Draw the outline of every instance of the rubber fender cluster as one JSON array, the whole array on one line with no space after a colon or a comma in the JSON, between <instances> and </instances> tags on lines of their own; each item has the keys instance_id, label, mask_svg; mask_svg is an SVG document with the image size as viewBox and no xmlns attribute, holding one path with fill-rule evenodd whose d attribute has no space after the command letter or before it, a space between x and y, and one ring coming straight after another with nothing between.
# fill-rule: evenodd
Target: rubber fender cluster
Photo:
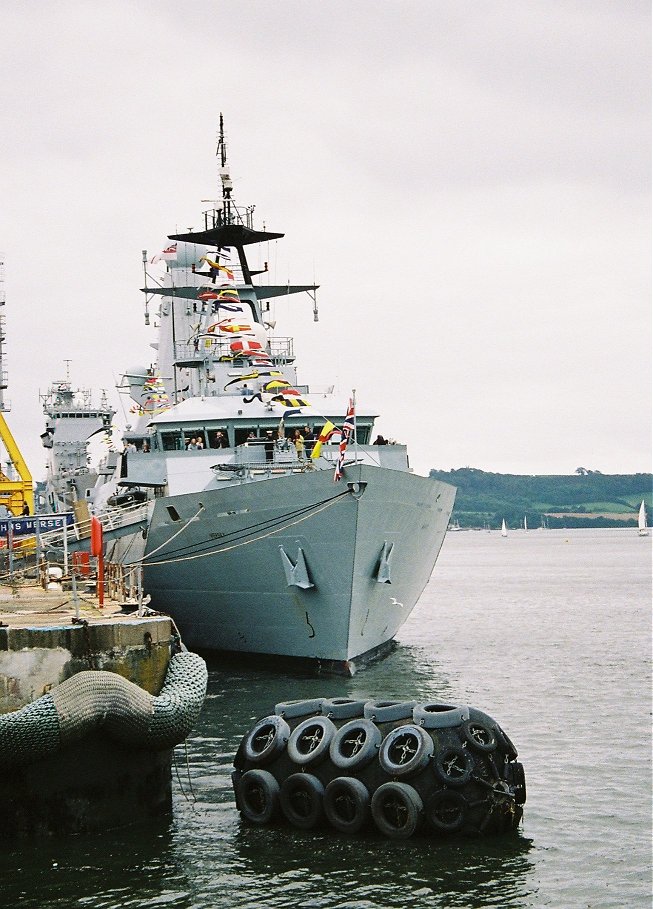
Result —
<instances>
[{"instance_id":1,"label":"rubber fender cluster","mask_svg":"<svg viewBox=\"0 0 653 909\"><path fill-rule=\"evenodd\" d=\"M525 772L512 742L494 718L473 707L428 702L331 698L315 698L277 704L270 714L258 720L243 737L234 760L233 782L238 810L246 821L258 825L285 821L303 830L327 823L340 832L353 834L373 829L392 839L405 839L416 833L444 836L454 834L478 835L503 833L519 826L526 797Z\"/></svg>"}]
</instances>

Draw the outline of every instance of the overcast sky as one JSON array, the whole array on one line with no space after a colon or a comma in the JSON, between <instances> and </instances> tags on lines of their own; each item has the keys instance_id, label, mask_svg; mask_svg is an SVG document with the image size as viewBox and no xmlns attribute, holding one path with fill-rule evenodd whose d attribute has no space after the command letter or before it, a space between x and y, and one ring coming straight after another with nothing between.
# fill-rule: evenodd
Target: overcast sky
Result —
<instances>
[{"instance_id":1,"label":"overcast sky","mask_svg":"<svg viewBox=\"0 0 653 909\"><path fill-rule=\"evenodd\" d=\"M114 381L125 367L152 361L151 336L143 323L141 249L158 252L174 230L200 226L201 199L216 197L215 149L219 112L224 111L236 200L256 204L256 224L287 235L266 252L273 282L319 283L320 322L313 323L309 298L276 304L277 331L295 335L301 381L342 388L344 413L349 390L381 412L377 430L406 444L417 472L466 466L512 473L572 473L579 466L616 474L651 470L650 3L646 0L345 0L233 0L44 2L0 0L2 47L0 55L0 247L5 263L9 423L35 477L42 478L45 460L38 436L44 427L39 394L64 373L67 358L73 383L107 391L120 412Z\"/></svg>"}]
</instances>

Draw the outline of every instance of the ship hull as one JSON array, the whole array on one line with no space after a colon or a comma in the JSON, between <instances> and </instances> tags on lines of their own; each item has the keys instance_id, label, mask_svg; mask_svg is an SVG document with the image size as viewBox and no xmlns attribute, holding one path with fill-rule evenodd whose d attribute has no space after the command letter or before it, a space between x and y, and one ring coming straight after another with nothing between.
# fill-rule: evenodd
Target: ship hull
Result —
<instances>
[{"instance_id":1,"label":"ship hull","mask_svg":"<svg viewBox=\"0 0 653 909\"><path fill-rule=\"evenodd\" d=\"M288 659L332 671L352 672L357 666L386 652L399 628L407 620L430 576L445 535L455 495L454 487L403 471L358 465L346 469L344 479L334 484L331 471L318 470L158 499L152 516L145 551L144 584L152 598L152 606L173 616L188 647L196 650L236 652Z\"/></svg>"}]
</instances>

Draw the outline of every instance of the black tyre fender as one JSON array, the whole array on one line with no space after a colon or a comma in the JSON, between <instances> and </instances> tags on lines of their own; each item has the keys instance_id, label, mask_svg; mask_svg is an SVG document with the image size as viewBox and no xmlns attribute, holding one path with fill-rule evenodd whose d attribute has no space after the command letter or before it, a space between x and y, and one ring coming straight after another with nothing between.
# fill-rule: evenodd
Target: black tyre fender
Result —
<instances>
[{"instance_id":1,"label":"black tyre fender","mask_svg":"<svg viewBox=\"0 0 653 909\"><path fill-rule=\"evenodd\" d=\"M430 702L416 704L413 713L413 719L415 723L420 725L427 729L436 728L447 728L459 726L470 718L469 707L459 706Z\"/></svg>"},{"instance_id":2,"label":"black tyre fender","mask_svg":"<svg viewBox=\"0 0 653 909\"><path fill-rule=\"evenodd\" d=\"M411 785L398 781L392 781L383 784L373 793L371 804L371 811L374 822L379 831L386 836L393 839L406 839L414 833L419 825L423 815L423 803L417 791Z\"/></svg>"},{"instance_id":3,"label":"black tyre fender","mask_svg":"<svg viewBox=\"0 0 653 909\"><path fill-rule=\"evenodd\" d=\"M363 713L364 717L378 723L391 722L399 720L412 718L413 709L415 705L415 701L370 700L365 703Z\"/></svg>"},{"instance_id":4,"label":"black tyre fender","mask_svg":"<svg viewBox=\"0 0 653 909\"><path fill-rule=\"evenodd\" d=\"M302 766L315 765L328 756L331 743L336 733L336 727L328 717L318 715L306 719L299 723L292 732L288 741L287 753L292 762Z\"/></svg>"},{"instance_id":5,"label":"black tyre fender","mask_svg":"<svg viewBox=\"0 0 653 909\"><path fill-rule=\"evenodd\" d=\"M426 766L434 751L434 743L430 735L421 727L414 724L405 724L390 731L382 742L379 754L379 763L384 772L393 777L408 777L420 771Z\"/></svg>"},{"instance_id":6,"label":"black tyre fender","mask_svg":"<svg viewBox=\"0 0 653 909\"><path fill-rule=\"evenodd\" d=\"M461 786L468 782L474 770L474 760L468 749L451 746L445 746L441 752L437 754L434 760L435 771L440 780L448 785Z\"/></svg>"},{"instance_id":7,"label":"black tyre fender","mask_svg":"<svg viewBox=\"0 0 653 909\"><path fill-rule=\"evenodd\" d=\"M524 768L522 763L515 761L506 765L506 781L514 794L516 805L523 805L526 801L526 784Z\"/></svg>"},{"instance_id":8,"label":"black tyre fender","mask_svg":"<svg viewBox=\"0 0 653 909\"><path fill-rule=\"evenodd\" d=\"M495 734L490 726L475 720L470 720L462 724L462 735L467 744L474 749L482 753L488 753L496 750L497 743Z\"/></svg>"},{"instance_id":9,"label":"black tyre fender","mask_svg":"<svg viewBox=\"0 0 653 909\"><path fill-rule=\"evenodd\" d=\"M321 698L308 699L286 702L282 702L275 705L274 714L284 717L288 719L304 717L313 714L319 713L325 698Z\"/></svg>"},{"instance_id":10,"label":"black tyre fender","mask_svg":"<svg viewBox=\"0 0 653 909\"><path fill-rule=\"evenodd\" d=\"M518 757L518 752L515 746L505 731L497 724L495 724L495 730L499 743L506 752L509 761L513 761Z\"/></svg>"},{"instance_id":11,"label":"black tyre fender","mask_svg":"<svg viewBox=\"0 0 653 909\"><path fill-rule=\"evenodd\" d=\"M351 720L339 729L331 741L329 752L332 763L339 769L350 771L356 768L362 768L371 762L378 754L382 739L382 734L376 725L370 720L363 718Z\"/></svg>"},{"instance_id":12,"label":"black tyre fender","mask_svg":"<svg viewBox=\"0 0 653 909\"><path fill-rule=\"evenodd\" d=\"M258 721L245 737L242 743L243 754L247 761L259 765L268 763L276 757L284 748L290 737L290 730L288 725L282 717L275 715L270 715Z\"/></svg>"},{"instance_id":13,"label":"black tyre fender","mask_svg":"<svg viewBox=\"0 0 653 909\"><path fill-rule=\"evenodd\" d=\"M357 700L346 698L332 698L330 699L325 699L321 707L321 713L326 716L336 719L349 719L363 716L364 707L366 702L362 700Z\"/></svg>"},{"instance_id":14,"label":"black tyre fender","mask_svg":"<svg viewBox=\"0 0 653 909\"><path fill-rule=\"evenodd\" d=\"M370 816L370 795L366 786L358 779L351 777L338 777L328 784L325 791L323 804L326 817L332 826L341 832L348 833L356 833L366 824Z\"/></svg>"},{"instance_id":15,"label":"black tyre fender","mask_svg":"<svg viewBox=\"0 0 653 909\"><path fill-rule=\"evenodd\" d=\"M248 771L242 775L235 785L238 808L243 816L251 822L262 825L271 821L278 811L280 787L273 775L268 771L256 768Z\"/></svg>"},{"instance_id":16,"label":"black tyre fender","mask_svg":"<svg viewBox=\"0 0 653 909\"><path fill-rule=\"evenodd\" d=\"M494 733L497 739L498 747L506 752L509 760L512 761L517 758L518 752L514 744L506 733L495 719L486 713L476 708L470 708L470 719L481 722L481 724L487 725Z\"/></svg>"},{"instance_id":17,"label":"black tyre fender","mask_svg":"<svg viewBox=\"0 0 653 909\"><path fill-rule=\"evenodd\" d=\"M296 773L286 778L281 785L280 794L280 804L284 815L293 825L302 829L311 829L319 823L323 816L324 808L323 804L324 788L322 784L315 776L305 773Z\"/></svg>"},{"instance_id":18,"label":"black tyre fender","mask_svg":"<svg viewBox=\"0 0 653 909\"><path fill-rule=\"evenodd\" d=\"M468 802L461 793L451 790L441 790L432 794L427 801L425 814L429 824L438 832L455 832L461 829L465 823L468 806Z\"/></svg>"}]
</instances>

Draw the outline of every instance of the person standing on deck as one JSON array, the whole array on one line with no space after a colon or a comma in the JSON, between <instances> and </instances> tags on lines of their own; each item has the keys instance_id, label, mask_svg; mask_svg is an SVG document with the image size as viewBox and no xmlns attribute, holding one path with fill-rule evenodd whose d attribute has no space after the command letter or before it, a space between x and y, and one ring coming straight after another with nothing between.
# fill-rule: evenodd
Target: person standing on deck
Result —
<instances>
[{"instance_id":1,"label":"person standing on deck","mask_svg":"<svg viewBox=\"0 0 653 909\"><path fill-rule=\"evenodd\" d=\"M301 460L303 460L305 456L305 449L304 438L301 433L299 429L295 429L292 440L296 450L298 458Z\"/></svg>"}]
</instances>

